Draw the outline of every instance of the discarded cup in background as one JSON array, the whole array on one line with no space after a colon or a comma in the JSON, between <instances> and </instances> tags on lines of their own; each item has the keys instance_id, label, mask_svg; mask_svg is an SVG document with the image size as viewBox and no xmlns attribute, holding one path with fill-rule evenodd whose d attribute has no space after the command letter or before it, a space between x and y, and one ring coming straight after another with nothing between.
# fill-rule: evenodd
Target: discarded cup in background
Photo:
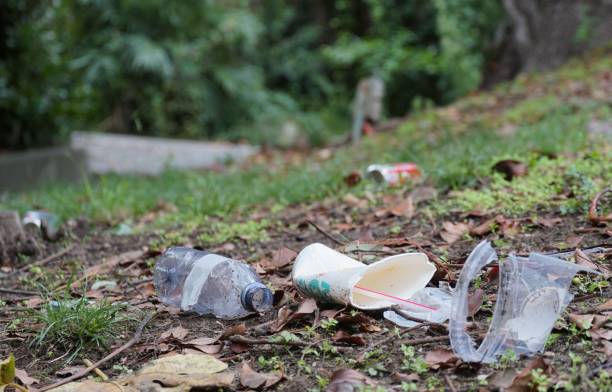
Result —
<instances>
[{"instance_id":1,"label":"discarded cup in background","mask_svg":"<svg viewBox=\"0 0 612 392\"><path fill-rule=\"evenodd\" d=\"M465 263L454 291L449 328L451 345L456 354L467 362L477 362L492 363L509 349L518 355L524 354L530 355L543 350L548 337L559 315L569 303L574 296L568 291L574 276L579 271L598 273L594 270L553 257L535 253L531 253L528 258L511 255L500 264L499 289L492 320L488 332L478 349L474 349L474 342L465 330L468 314L468 290L470 282L479 274L483 267L497 259L497 255L488 241L482 241L472 252Z\"/></svg>"},{"instance_id":2,"label":"discarded cup in background","mask_svg":"<svg viewBox=\"0 0 612 392\"><path fill-rule=\"evenodd\" d=\"M201 315L210 314L223 319L237 319L256 312L264 312L270 310L273 304L273 295L270 289L263 284L254 269L248 265L220 255L185 247L174 247L166 251L157 262L154 271L154 281L159 300L166 304L178 307L185 311L193 311Z\"/></svg>"},{"instance_id":3,"label":"discarded cup in background","mask_svg":"<svg viewBox=\"0 0 612 392\"><path fill-rule=\"evenodd\" d=\"M52 241L58 238L59 234L59 219L56 215L46 211L35 211L26 212L22 220L24 227L30 226L34 226L41 230L42 233L45 238Z\"/></svg>"},{"instance_id":4,"label":"discarded cup in background","mask_svg":"<svg viewBox=\"0 0 612 392\"><path fill-rule=\"evenodd\" d=\"M415 180L421 176L420 168L414 163L396 163L394 164L373 164L368 166L366 170L366 177L374 180L379 183L384 183L390 185L399 185L411 180Z\"/></svg>"},{"instance_id":5,"label":"discarded cup in background","mask_svg":"<svg viewBox=\"0 0 612 392\"><path fill-rule=\"evenodd\" d=\"M293 283L299 293L306 297L310 297L322 302L344 304L349 304L359 309L366 310L385 309L395 304L407 309L427 309L434 312L436 309L412 300L413 295L425 287L437 270L424 253L408 253L390 256L369 265L362 263L319 243L314 243L303 249L298 255L294 263L292 274Z\"/></svg>"}]
</instances>

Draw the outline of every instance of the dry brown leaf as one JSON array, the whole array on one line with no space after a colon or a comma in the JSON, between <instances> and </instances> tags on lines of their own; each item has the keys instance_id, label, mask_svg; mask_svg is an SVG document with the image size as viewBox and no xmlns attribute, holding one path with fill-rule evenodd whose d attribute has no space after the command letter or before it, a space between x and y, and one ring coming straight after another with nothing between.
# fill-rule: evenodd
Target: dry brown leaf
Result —
<instances>
[{"instance_id":1,"label":"dry brown leaf","mask_svg":"<svg viewBox=\"0 0 612 392\"><path fill-rule=\"evenodd\" d=\"M416 188L409 194L412 199L414 204L417 205L422 202L425 202L436 198L438 193L436 188L431 186L421 186Z\"/></svg>"},{"instance_id":2,"label":"dry brown leaf","mask_svg":"<svg viewBox=\"0 0 612 392\"><path fill-rule=\"evenodd\" d=\"M426 354L424 359L427 364L433 369L437 369L444 365L450 365L455 363L458 359L452 351L448 350L438 349L440 350L434 350L430 351Z\"/></svg>"},{"instance_id":3,"label":"dry brown leaf","mask_svg":"<svg viewBox=\"0 0 612 392\"><path fill-rule=\"evenodd\" d=\"M390 208L389 213L393 215L398 217L402 216L409 219L414 216L415 210L412 199L409 197L404 200Z\"/></svg>"},{"instance_id":4,"label":"dry brown leaf","mask_svg":"<svg viewBox=\"0 0 612 392\"><path fill-rule=\"evenodd\" d=\"M587 330L591 328L593 324L593 320L595 316L594 314L581 315L579 314L571 313L569 316L569 320L578 327L584 330Z\"/></svg>"},{"instance_id":5,"label":"dry brown leaf","mask_svg":"<svg viewBox=\"0 0 612 392\"><path fill-rule=\"evenodd\" d=\"M473 317L478 312L480 308L483 303L484 297L484 290L480 289L476 289L473 293L468 293L468 316Z\"/></svg>"},{"instance_id":6,"label":"dry brown leaf","mask_svg":"<svg viewBox=\"0 0 612 392\"><path fill-rule=\"evenodd\" d=\"M80 382L71 382L56 388L50 389L49 392L135 392L135 389L125 389L122 386L112 382L98 382L91 380L88 380Z\"/></svg>"},{"instance_id":7,"label":"dry brown leaf","mask_svg":"<svg viewBox=\"0 0 612 392\"><path fill-rule=\"evenodd\" d=\"M344 177L343 180L347 186L352 187L356 185L361 181L362 177L360 173L356 171L353 171Z\"/></svg>"},{"instance_id":8,"label":"dry brown leaf","mask_svg":"<svg viewBox=\"0 0 612 392\"><path fill-rule=\"evenodd\" d=\"M548 218L538 217L535 223L536 223L547 228L551 228L562 222L562 218Z\"/></svg>"},{"instance_id":9,"label":"dry brown leaf","mask_svg":"<svg viewBox=\"0 0 612 392\"><path fill-rule=\"evenodd\" d=\"M463 223L453 223L448 221L443 223L443 229L440 234L443 240L450 244L454 243L463 237L464 235L469 233L471 228L470 225Z\"/></svg>"},{"instance_id":10,"label":"dry brown leaf","mask_svg":"<svg viewBox=\"0 0 612 392\"><path fill-rule=\"evenodd\" d=\"M609 342L604 340L603 342L602 340L603 348L602 352L606 355L607 359L611 358L612 356L612 343Z\"/></svg>"},{"instance_id":11,"label":"dry brown leaf","mask_svg":"<svg viewBox=\"0 0 612 392\"><path fill-rule=\"evenodd\" d=\"M203 354L179 354L156 359L147 364L138 374L154 374L158 373L187 375L198 374L211 374L220 372L227 369L228 365L209 355Z\"/></svg>"},{"instance_id":12,"label":"dry brown leaf","mask_svg":"<svg viewBox=\"0 0 612 392\"><path fill-rule=\"evenodd\" d=\"M284 247L274 252L270 261L273 266L277 268L281 268L285 266L290 264L294 260L298 253L288 248Z\"/></svg>"},{"instance_id":13,"label":"dry brown leaf","mask_svg":"<svg viewBox=\"0 0 612 392\"><path fill-rule=\"evenodd\" d=\"M488 219L479 225L475 227L474 227L470 230L470 234L480 236L487 234L491 232L495 223L496 223L497 217L493 217L495 218Z\"/></svg>"},{"instance_id":14,"label":"dry brown leaf","mask_svg":"<svg viewBox=\"0 0 612 392\"><path fill-rule=\"evenodd\" d=\"M224 372L215 374L201 373L184 374L164 373L152 373L138 374L129 379L128 386L135 389L121 389L121 392L141 391L178 392L197 390L222 389L230 387L233 382L235 375L231 372Z\"/></svg>"},{"instance_id":15,"label":"dry brown leaf","mask_svg":"<svg viewBox=\"0 0 612 392\"><path fill-rule=\"evenodd\" d=\"M375 386L375 384L373 380L357 371L352 369L341 369L334 372L331 378L330 384L326 388L325 392L342 392L357 391L365 385Z\"/></svg>"},{"instance_id":16,"label":"dry brown leaf","mask_svg":"<svg viewBox=\"0 0 612 392\"><path fill-rule=\"evenodd\" d=\"M38 384L40 381L37 379L29 376L26 371L18 368L15 368L15 377L24 385L28 387L29 387L34 384Z\"/></svg>"},{"instance_id":17,"label":"dry brown leaf","mask_svg":"<svg viewBox=\"0 0 612 392\"><path fill-rule=\"evenodd\" d=\"M509 181L516 177L526 176L528 172L528 167L525 163L515 160L508 159L497 162L492 168L494 171L499 172L503 174L505 179Z\"/></svg>"},{"instance_id":18,"label":"dry brown leaf","mask_svg":"<svg viewBox=\"0 0 612 392\"><path fill-rule=\"evenodd\" d=\"M566 246L569 248L576 248L582 242L583 238L583 236L574 235L570 235L565 241Z\"/></svg>"},{"instance_id":19,"label":"dry brown leaf","mask_svg":"<svg viewBox=\"0 0 612 392\"><path fill-rule=\"evenodd\" d=\"M254 371L245 361L240 368L239 373L239 377L241 385L248 388L257 389L261 388L266 389L274 385L280 381L283 377L283 375L279 373L259 373Z\"/></svg>"},{"instance_id":20,"label":"dry brown leaf","mask_svg":"<svg viewBox=\"0 0 612 392\"><path fill-rule=\"evenodd\" d=\"M366 340L362 336L356 335L352 335L343 330L338 330L332 338L333 341L337 342L346 343L354 345L363 346L367 345Z\"/></svg>"},{"instance_id":21,"label":"dry brown leaf","mask_svg":"<svg viewBox=\"0 0 612 392\"><path fill-rule=\"evenodd\" d=\"M509 392L528 392L532 391L531 384L532 380L531 371L535 369L542 369L544 374L551 376L554 372L548 361L541 357L536 357L530 361L527 365L514 379L511 386L506 390Z\"/></svg>"},{"instance_id":22,"label":"dry brown leaf","mask_svg":"<svg viewBox=\"0 0 612 392\"><path fill-rule=\"evenodd\" d=\"M186 337L189 332L187 329L181 326L177 326L161 334L159 341L162 341L170 339L176 339L180 341L181 341Z\"/></svg>"},{"instance_id":23,"label":"dry brown leaf","mask_svg":"<svg viewBox=\"0 0 612 392\"><path fill-rule=\"evenodd\" d=\"M607 301L597 306L597 309L601 311L612 310L612 299L608 299Z\"/></svg>"},{"instance_id":24,"label":"dry brown leaf","mask_svg":"<svg viewBox=\"0 0 612 392\"><path fill-rule=\"evenodd\" d=\"M612 340L612 330L600 328L598 329L593 329L589 331L589 334L592 339L599 340Z\"/></svg>"}]
</instances>

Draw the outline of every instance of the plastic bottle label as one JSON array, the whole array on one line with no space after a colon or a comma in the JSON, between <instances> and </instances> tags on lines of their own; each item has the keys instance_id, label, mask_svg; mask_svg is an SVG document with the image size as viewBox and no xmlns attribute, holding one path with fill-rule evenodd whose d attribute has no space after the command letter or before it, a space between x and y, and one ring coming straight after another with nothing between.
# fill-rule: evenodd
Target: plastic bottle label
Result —
<instances>
[{"instance_id":1,"label":"plastic bottle label","mask_svg":"<svg viewBox=\"0 0 612 392\"><path fill-rule=\"evenodd\" d=\"M184 284L181 302L181 309L188 312L198 301L202 288L213 268L217 265L224 261L229 260L228 258L214 254L208 254L196 261L193 265L192 269L186 279Z\"/></svg>"}]
</instances>

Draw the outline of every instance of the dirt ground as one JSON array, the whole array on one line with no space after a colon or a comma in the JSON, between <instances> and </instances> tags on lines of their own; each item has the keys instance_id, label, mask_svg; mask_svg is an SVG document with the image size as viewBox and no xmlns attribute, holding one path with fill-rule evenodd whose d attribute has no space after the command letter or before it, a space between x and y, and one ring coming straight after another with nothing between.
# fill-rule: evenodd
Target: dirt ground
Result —
<instances>
[{"instance_id":1,"label":"dirt ground","mask_svg":"<svg viewBox=\"0 0 612 392\"><path fill-rule=\"evenodd\" d=\"M501 258L509 253L554 252L604 246L608 249L592 262L604 268L610 264L612 244L608 227L591 225L584 215L557 216L540 210L537 217L502 218L479 213L450 214L441 221L419 213L430 201L418 203L415 214L396 208L410 193L385 196L385 207L372 208L361 200L325 201L275 212L261 211L245 219L253 220L265 216L271 223L267 229L267 238L254 240L235 238L212 248L198 242L201 230L165 242L158 234L121 236L110 233L109 228L72 220L64 226L64 235L59 242L41 241L40 253L27 262L39 261L67 250L36 268L25 269L14 276L8 276L24 264L4 268L0 295L5 304L0 310L0 359L14 352L17 367L40 381L31 388L52 383L83 368L80 359L66 365L60 347L41 349L29 344L38 327L28 316L46 300L34 287L55 279L56 288L66 284L69 270L77 271L72 293L79 296L83 286L91 299L127 303L125 314L134 319L122 325L111 348L90 349L81 355L95 362L131 338L136 324L148 312L156 312L139 342L100 367L107 375L114 376L133 370L157 357L174 353L210 353L237 371L243 362L250 362L254 370L283 375L269 390L302 391L323 389L337 369L352 368L368 376L379 390L495 390L504 385L492 376L513 373L510 382L519 390L533 390L542 385L550 387L567 379L580 386L580 377L597 378L600 371L610 370L610 309L596 307L611 297L607 282L589 290L589 277L580 277L573 286L576 296L553 331L556 338L537 359L523 358L494 366L464 363L451 354L446 325L428 325L403 334L379 312L364 313L339 306L319 304L315 307L296 293L289 280L294 255L311 242L320 242L340 250L346 250L344 242L379 245L371 252L358 252L353 255L367 261L383 256L410 251L422 251L440 265L432 283L445 279L453 285L470 251L484 238L491 239ZM155 295L151 271L156 257L169 245L200 246L253 264L266 283L277 290L275 311L241 320L229 321L183 313L159 303ZM483 297L474 319L472 337L486 332L497 289L497 277L485 275L482 281ZM499 228L460 236L449 243L449 230L456 221L476 227L490 219L497 219ZM576 328L573 315L606 315L606 321L588 331ZM280 336L287 331L308 343L307 347L291 344L260 344L269 336ZM425 358L428 367L421 372L410 366L411 357L402 352L402 344L413 345L417 358ZM114 280L118 286L111 289L90 290L95 279ZM536 384L528 371L539 367L549 384ZM576 372L570 353L578 355L587 366L588 372ZM228 335L239 335L261 341L257 344L246 344L231 340ZM192 343L199 338L209 338L221 335L220 339L204 346ZM245 389L236 377L232 389ZM133 255L118 262L117 255ZM577 390L594 388L583 383ZM111 268L91 269L102 264ZM527 367L527 376L518 373ZM303 312L294 312L301 304Z\"/></svg>"}]
</instances>

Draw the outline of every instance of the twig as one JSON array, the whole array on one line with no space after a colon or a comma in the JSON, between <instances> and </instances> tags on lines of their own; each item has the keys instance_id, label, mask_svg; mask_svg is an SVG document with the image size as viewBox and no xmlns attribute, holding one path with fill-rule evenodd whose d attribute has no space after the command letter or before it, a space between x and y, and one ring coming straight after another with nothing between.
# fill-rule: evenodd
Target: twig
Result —
<instances>
[{"instance_id":1,"label":"twig","mask_svg":"<svg viewBox=\"0 0 612 392\"><path fill-rule=\"evenodd\" d=\"M38 295L39 293L31 291L15 289L12 289L0 288L0 292L3 293L13 294L20 295L26 295L31 296Z\"/></svg>"},{"instance_id":2,"label":"twig","mask_svg":"<svg viewBox=\"0 0 612 392\"><path fill-rule=\"evenodd\" d=\"M72 250L76 246L72 244L60 251L47 257L30 264L24 266L20 268L8 275L10 277L27 270L31 267L38 266L42 266L66 254Z\"/></svg>"},{"instance_id":3,"label":"twig","mask_svg":"<svg viewBox=\"0 0 612 392\"><path fill-rule=\"evenodd\" d=\"M445 324L436 322L432 322L412 316L409 314L399 306L398 305L394 305L390 308L404 318L408 320L420 323L427 323L430 325L434 325L443 327L447 329L447 327Z\"/></svg>"},{"instance_id":4,"label":"twig","mask_svg":"<svg viewBox=\"0 0 612 392\"><path fill-rule=\"evenodd\" d=\"M420 324L406 329L401 331L398 336L393 334L381 340L382 341L375 342L369 345L365 351L366 352L368 352L372 350L374 346L380 347L381 346L387 343L392 340L396 339L408 333L423 327L434 325L430 322L424 322Z\"/></svg>"},{"instance_id":5,"label":"twig","mask_svg":"<svg viewBox=\"0 0 612 392\"><path fill-rule=\"evenodd\" d=\"M44 387L38 391L43 392L60 386L83 377L96 368L108 361L135 344L139 341L143 332L145 325L150 321L153 316L153 312L146 315L138 326L134 335L130 340L120 347L115 350L105 357L89 366L85 369L73 375L55 383Z\"/></svg>"},{"instance_id":6,"label":"twig","mask_svg":"<svg viewBox=\"0 0 612 392\"><path fill-rule=\"evenodd\" d=\"M346 245L347 243L336 238L316 224L315 222L311 220L307 220L307 224L308 223L314 227L318 232L322 234L329 239L340 245Z\"/></svg>"},{"instance_id":7,"label":"twig","mask_svg":"<svg viewBox=\"0 0 612 392\"><path fill-rule=\"evenodd\" d=\"M410 345L415 345L431 343L440 342L445 342L449 340L451 338L447 335L443 336L441 336L424 338L420 338L402 341L401 343L403 344Z\"/></svg>"},{"instance_id":8,"label":"twig","mask_svg":"<svg viewBox=\"0 0 612 392\"><path fill-rule=\"evenodd\" d=\"M452 392L457 392L457 390L454 384L448 375L449 374L445 374L443 375L445 382L446 382L448 386L451 391Z\"/></svg>"},{"instance_id":9,"label":"twig","mask_svg":"<svg viewBox=\"0 0 612 392\"><path fill-rule=\"evenodd\" d=\"M606 188L596 194L591 203L590 207L588 211L588 218L593 224L597 224L612 221L612 213L605 216L600 216L597 211L599 200L603 195L609 192L612 192L612 188Z\"/></svg>"},{"instance_id":10,"label":"twig","mask_svg":"<svg viewBox=\"0 0 612 392\"><path fill-rule=\"evenodd\" d=\"M248 345L266 345L264 344L275 345L288 346L307 347L317 345L320 343L318 342L314 343L310 343L299 340L281 340L277 341L268 339L258 339L248 338L244 336L240 335L231 335L228 340L232 342L237 343ZM346 351L346 347L333 346L340 352Z\"/></svg>"},{"instance_id":11,"label":"twig","mask_svg":"<svg viewBox=\"0 0 612 392\"><path fill-rule=\"evenodd\" d=\"M103 372L98 368L97 367L92 370L101 378L101 379L105 381L109 379L109 377ZM90 360L85 358L84 360L83 358L83 363L87 366L92 366L93 364Z\"/></svg>"}]
</instances>

